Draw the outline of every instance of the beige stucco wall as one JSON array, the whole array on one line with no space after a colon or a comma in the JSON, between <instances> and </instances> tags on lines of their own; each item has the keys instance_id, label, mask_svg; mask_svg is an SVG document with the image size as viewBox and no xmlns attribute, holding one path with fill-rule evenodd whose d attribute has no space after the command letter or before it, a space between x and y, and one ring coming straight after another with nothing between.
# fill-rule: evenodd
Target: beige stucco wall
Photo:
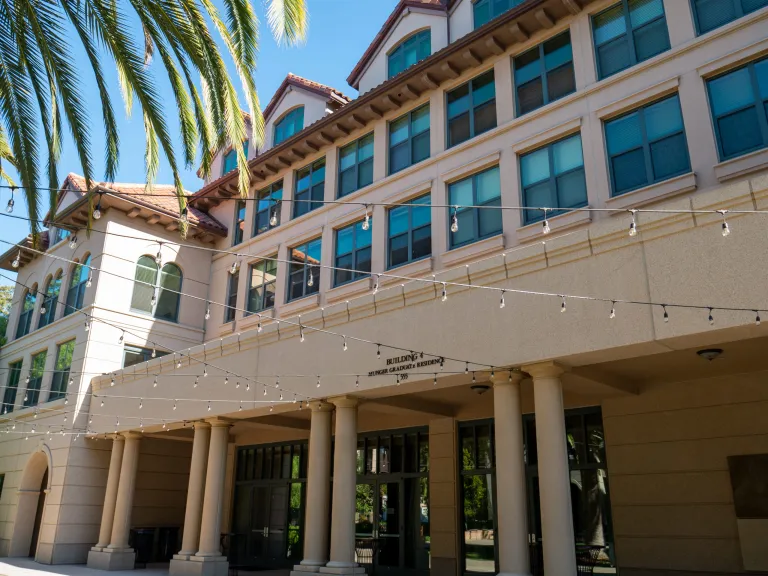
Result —
<instances>
[{"instance_id":1,"label":"beige stucco wall","mask_svg":"<svg viewBox=\"0 0 768 576\"><path fill-rule=\"evenodd\" d=\"M447 30L447 19L443 13L432 10L421 10L417 8L406 8L396 24L364 69L359 81L359 94L364 94L388 79L388 54L403 41L415 33L429 28L431 33L431 54L436 52L448 45Z\"/></svg>"},{"instance_id":2,"label":"beige stucco wall","mask_svg":"<svg viewBox=\"0 0 768 576\"><path fill-rule=\"evenodd\" d=\"M474 30L473 5L472 0L458 0L451 9L450 16L450 41L454 42Z\"/></svg>"},{"instance_id":3,"label":"beige stucco wall","mask_svg":"<svg viewBox=\"0 0 768 576\"><path fill-rule=\"evenodd\" d=\"M304 106L304 128L324 117L327 103L327 99L319 95L294 86L289 86L270 115L270 117L265 119L265 144L264 149L267 150L273 147L274 139L274 125L289 111L299 106Z\"/></svg>"},{"instance_id":4,"label":"beige stucco wall","mask_svg":"<svg viewBox=\"0 0 768 576\"><path fill-rule=\"evenodd\" d=\"M435 574L456 574L459 568L458 537L458 496L457 479L458 475L457 460L458 448L456 444L456 421L451 418L443 418L430 421L429 426L430 473L429 486L430 544L431 567Z\"/></svg>"},{"instance_id":5,"label":"beige stucco wall","mask_svg":"<svg viewBox=\"0 0 768 576\"><path fill-rule=\"evenodd\" d=\"M192 448L192 443L179 441L145 438L141 442L132 520L132 527L183 527Z\"/></svg>"}]
</instances>

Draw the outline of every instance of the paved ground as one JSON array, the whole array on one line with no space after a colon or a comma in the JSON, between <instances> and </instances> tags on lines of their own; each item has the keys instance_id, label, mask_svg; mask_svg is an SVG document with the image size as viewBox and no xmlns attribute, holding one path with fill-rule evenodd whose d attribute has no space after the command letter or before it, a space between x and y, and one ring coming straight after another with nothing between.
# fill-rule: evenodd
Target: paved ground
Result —
<instances>
[{"instance_id":1,"label":"paved ground","mask_svg":"<svg viewBox=\"0 0 768 576\"><path fill-rule=\"evenodd\" d=\"M39 564L30 559L14 558L2 558L0 562L0 576L46 576L50 575L73 576L98 576L104 572L88 568L84 565L49 565ZM109 572L109 576L168 576L168 564L155 565L151 564L144 568L132 571L121 571ZM240 571L238 575L243 576L250 574L257 576L288 576L290 571L269 571L252 573Z\"/></svg>"}]
</instances>

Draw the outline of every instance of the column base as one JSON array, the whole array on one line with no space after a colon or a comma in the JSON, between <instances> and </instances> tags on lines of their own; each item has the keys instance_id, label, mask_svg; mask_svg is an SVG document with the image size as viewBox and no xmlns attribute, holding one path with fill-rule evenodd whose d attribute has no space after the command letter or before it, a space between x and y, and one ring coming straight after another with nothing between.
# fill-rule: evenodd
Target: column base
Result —
<instances>
[{"instance_id":1,"label":"column base","mask_svg":"<svg viewBox=\"0 0 768 576\"><path fill-rule=\"evenodd\" d=\"M135 552L132 548L122 549L117 549L101 548L93 547L89 552L87 560L87 567L93 569L109 571L124 570L133 570L135 563Z\"/></svg>"},{"instance_id":2,"label":"column base","mask_svg":"<svg viewBox=\"0 0 768 576\"><path fill-rule=\"evenodd\" d=\"M170 563L169 572L170 576L228 576L229 566L226 556L208 556L204 557L194 556L185 557L176 554Z\"/></svg>"},{"instance_id":3,"label":"column base","mask_svg":"<svg viewBox=\"0 0 768 576\"><path fill-rule=\"evenodd\" d=\"M333 566L329 565L320 568L319 573L323 574L340 575L365 575L366 573L365 569L361 566Z\"/></svg>"},{"instance_id":4,"label":"column base","mask_svg":"<svg viewBox=\"0 0 768 576\"><path fill-rule=\"evenodd\" d=\"M290 576L304 576L307 574L317 574L323 566L321 565L306 565L298 564L300 565L295 565L290 573Z\"/></svg>"}]
</instances>

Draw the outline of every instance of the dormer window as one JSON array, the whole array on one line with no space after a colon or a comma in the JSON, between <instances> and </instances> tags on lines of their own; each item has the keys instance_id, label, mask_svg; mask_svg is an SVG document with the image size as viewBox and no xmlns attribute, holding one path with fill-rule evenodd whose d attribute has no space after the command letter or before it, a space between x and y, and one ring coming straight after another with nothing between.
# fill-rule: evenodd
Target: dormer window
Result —
<instances>
[{"instance_id":1,"label":"dormer window","mask_svg":"<svg viewBox=\"0 0 768 576\"><path fill-rule=\"evenodd\" d=\"M232 149L224 155L223 168L222 174L225 174L237 168L237 155L236 150ZM246 140L243 144L244 153L247 159L248 153L248 141Z\"/></svg>"},{"instance_id":2,"label":"dormer window","mask_svg":"<svg viewBox=\"0 0 768 576\"><path fill-rule=\"evenodd\" d=\"M304 121L304 107L302 106L294 109L289 112L280 120L275 124L274 131L274 141L273 145L277 145L286 140L303 129Z\"/></svg>"},{"instance_id":3,"label":"dormer window","mask_svg":"<svg viewBox=\"0 0 768 576\"><path fill-rule=\"evenodd\" d=\"M410 37L401 43L389 54L388 77L392 78L414 64L430 56L431 52L431 29L426 29Z\"/></svg>"},{"instance_id":4,"label":"dormer window","mask_svg":"<svg viewBox=\"0 0 768 576\"><path fill-rule=\"evenodd\" d=\"M474 16L474 29L478 28L516 6L522 4L524 0L478 0L474 2L473 10Z\"/></svg>"},{"instance_id":5,"label":"dormer window","mask_svg":"<svg viewBox=\"0 0 768 576\"><path fill-rule=\"evenodd\" d=\"M71 235L71 231L63 228L55 227L55 236L54 245L61 241L67 238Z\"/></svg>"}]
</instances>

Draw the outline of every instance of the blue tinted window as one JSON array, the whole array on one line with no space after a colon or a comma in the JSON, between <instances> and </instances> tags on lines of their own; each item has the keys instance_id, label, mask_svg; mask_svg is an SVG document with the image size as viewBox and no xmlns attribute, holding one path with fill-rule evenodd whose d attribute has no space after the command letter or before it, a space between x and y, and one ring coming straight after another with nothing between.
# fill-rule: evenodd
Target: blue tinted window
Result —
<instances>
[{"instance_id":1,"label":"blue tinted window","mask_svg":"<svg viewBox=\"0 0 768 576\"><path fill-rule=\"evenodd\" d=\"M393 174L407 167L422 161L430 156L430 109L428 103L389 123L389 173Z\"/></svg>"},{"instance_id":2,"label":"blue tinted window","mask_svg":"<svg viewBox=\"0 0 768 576\"><path fill-rule=\"evenodd\" d=\"M358 222L336 231L334 287L348 282L366 277L370 274L371 266L372 220L369 219L367 225L362 221Z\"/></svg>"},{"instance_id":3,"label":"blue tinted window","mask_svg":"<svg viewBox=\"0 0 768 576\"><path fill-rule=\"evenodd\" d=\"M427 29L416 34L401 43L389 54L388 63L388 77L391 78L419 61L428 57L431 53L431 30Z\"/></svg>"},{"instance_id":4,"label":"blue tinted window","mask_svg":"<svg viewBox=\"0 0 768 576\"><path fill-rule=\"evenodd\" d=\"M449 221L450 248L454 248L502 233L502 224L501 209L494 209L501 205L500 182L500 174L498 166L453 183L449 187L449 202L451 206Z\"/></svg>"},{"instance_id":5,"label":"blue tinted window","mask_svg":"<svg viewBox=\"0 0 768 576\"><path fill-rule=\"evenodd\" d=\"M296 172L296 180L294 196L293 217L295 218L307 213L321 206L324 199L325 181L325 157Z\"/></svg>"},{"instance_id":6,"label":"blue tinted window","mask_svg":"<svg viewBox=\"0 0 768 576\"><path fill-rule=\"evenodd\" d=\"M446 98L447 105L448 139L448 147L453 146L491 129L496 127L495 84L493 69L458 87L447 93Z\"/></svg>"},{"instance_id":7,"label":"blue tinted window","mask_svg":"<svg viewBox=\"0 0 768 576\"><path fill-rule=\"evenodd\" d=\"M768 146L768 59L763 59L707 81L713 120L721 160L727 160Z\"/></svg>"},{"instance_id":8,"label":"blue tinted window","mask_svg":"<svg viewBox=\"0 0 768 576\"><path fill-rule=\"evenodd\" d=\"M225 154L223 161L223 169L222 173L225 174L237 168L237 155L235 150L231 150ZM244 153L247 159L248 153L248 141L245 141L243 144Z\"/></svg>"},{"instance_id":9,"label":"blue tinted window","mask_svg":"<svg viewBox=\"0 0 768 576\"><path fill-rule=\"evenodd\" d=\"M371 133L341 148L339 154L338 197L342 197L373 183L373 163L374 137Z\"/></svg>"},{"instance_id":10,"label":"blue tinted window","mask_svg":"<svg viewBox=\"0 0 768 576\"><path fill-rule=\"evenodd\" d=\"M514 7L519 5L525 0L476 0L473 5L474 27L476 29Z\"/></svg>"},{"instance_id":11,"label":"blue tinted window","mask_svg":"<svg viewBox=\"0 0 768 576\"><path fill-rule=\"evenodd\" d=\"M321 238L316 239L290 249L290 257L291 263L289 268L288 291L288 301L289 301L319 292L321 253Z\"/></svg>"},{"instance_id":12,"label":"blue tinted window","mask_svg":"<svg viewBox=\"0 0 768 576\"><path fill-rule=\"evenodd\" d=\"M280 225L282 208L283 186L282 179L260 190L256 194L256 200L253 231L252 236L264 233L273 228Z\"/></svg>"},{"instance_id":13,"label":"blue tinted window","mask_svg":"<svg viewBox=\"0 0 768 576\"><path fill-rule=\"evenodd\" d=\"M698 33L703 34L726 24L768 5L768 0L692 0L692 4L696 26Z\"/></svg>"},{"instance_id":14,"label":"blue tinted window","mask_svg":"<svg viewBox=\"0 0 768 576\"><path fill-rule=\"evenodd\" d=\"M605 123L605 133L611 177L613 195L619 195L634 189L670 178L690 171L690 163L679 100L679 96L675 95L648 105Z\"/></svg>"},{"instance_id":15,"label":"blue tinted window","mask_svg":"<svg viewBox=\"0 0 768 576\"><path fill-rule=\"evenodd\" d=\"M388 213L388 266L391 268L405 264L431 255L431 217L430 194L412 200L407 204L390 209Z\"/></svg>"},{"instance_id":16,"label":"blue tinted window","mask_svg":"<svg viewBox=\"0 0 768 576\"><path fill-rule=\"evenodd\" d=\"M277 145L302 130L304 122L304 107L302 106L291 111L275 124L274 131L274 140L273 145Z\"/></svg>"}]
</instances>

